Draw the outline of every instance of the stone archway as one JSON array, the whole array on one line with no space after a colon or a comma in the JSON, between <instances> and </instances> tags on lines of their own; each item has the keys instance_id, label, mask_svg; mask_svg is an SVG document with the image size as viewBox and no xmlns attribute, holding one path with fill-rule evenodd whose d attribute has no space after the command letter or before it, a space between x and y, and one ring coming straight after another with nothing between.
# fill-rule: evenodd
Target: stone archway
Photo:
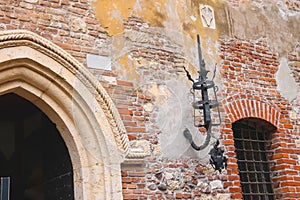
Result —
<instances>
[{"instance_id":1,"label":"stone archway","mask_svg":"<svg viewBox=\"0 0 300 200\"><path fill-rule=\"evenodd\" d=\"M109 97L98 81L76 60L62 49L41 37L31 32L20 30L14 31L5 31L0 33L0 95L10 93L14 93L28 100L41 109L56 126L67 146L71 159L73 167L74 179L75 199L79 200L106 199L122 199L122 194L120 168L121 163L129 152L129 147L126 132L118 113Z\"/></svg>"},{"instance_id":2,"label":"stone archway","mask_svg":"<svg viewBox=\"0 0 300 200\"><path fill-rule=\"evenodd\" d=\"M73 173L73 169L68 150L60 134L56 128L55 124L50 121L46 115L30 102L15 94L11 93L0 96L0 172L0 176L9 181L9 187L3 187L1 184L1 190L0 194L2 199L7 199L3 193L9 194L9 199L14 200L22 199L27 200L61 199L68 200L74 200Z\"/></svg>"}]
</instances>

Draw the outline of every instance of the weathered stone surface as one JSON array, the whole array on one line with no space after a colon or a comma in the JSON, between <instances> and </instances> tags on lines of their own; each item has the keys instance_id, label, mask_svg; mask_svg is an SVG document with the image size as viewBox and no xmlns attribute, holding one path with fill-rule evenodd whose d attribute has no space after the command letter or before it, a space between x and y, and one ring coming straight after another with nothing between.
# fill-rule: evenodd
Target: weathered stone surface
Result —
<instances>
[{"instance_id":1,"label":"weathered stone surface","mask_svg":"<svg viewBox=\"0 0 300 200\"><path fill-rule=\"evenodd\" d=\"M203 166L199 165L197 165L195 169L196 172L200 174L203 174L204 173Z\"/></svg>"},{"instance_id":2,"label":"weathered stone surface","mask_svg":"<svg viewBox=\"0 0 300 200\"><path fill-rule=\"evenodd\" d=\"M212 190L215 189L223 189L223 185L221 180L213 180L215 181L211 181L210 184Z\"/></svg>"},{"instance_id":3,"label":"weathered stone surface","mask_svg":"<svg viewBox=\"0 0 300 200\"><path fill-rule=\"evenodd\" d=\"M99 55L87 54L86 63L87 61L87 67L90 68L96 69L109 70L110 72L111 68L111 58L109 57L101 56Z\"/></svg>"},{"instance_id":4,"label":"weathered stone surface","mask_svg":"<svg viewBox=\"0 0 300 200\"><path fill-rule=\"evenodd\" d=\"M158 185L158 189L162 191L166 191L167 189L167 187L165 183L161 183Z\"/></svg>"},{"instance_id":5,"label":"weathered stone surface","mask_svg":"<svg viewBox=\"0 0 300 200\"><path fill-rule=\"evenodd\" d=\"M298 118L297 112L295 111L291 111L290 110L289 115L292 120L297 120Z\"/></svg>"},{"instance_id":6,"label":"weathered stone surface","mask_svg":"<svg viewBox=\"0 0 300 200\"><path fill-rule=\"evenodd\" d=\"M71 30L76 32L78 31L85 32L87 31L87 27L85 26L87 26L84 20L80 18L74 18L76 17L70 19L70 28Z\"/></svg>"},{"instance_id":7,"label":"weathered stone surface","mask_svg":"<svg viewBox=\"0 0 300 200\"><path fill-rule=\"evenodd\" d=\"M132 140L134 141L130 141L131 149L133 151L136 153L142 153L146 155L151 155L151 149L150 142L147 140Z\"/></svg>"},{"instance_id":8,"label":"weathered stone surface","mask_svg":"<svg viewBox=\"0 0 300 200\"><path fill-rule=\"evenodd\" d=\"M170 172L166 172L164 173L164 177L166 180L170 180L174 178L174 174Z\"/></svg>"},{"instance_id":9,"label":"weathered stone surface","mask_svg":"<svg viewBox=\"0 0 300 200\"><path fill-rule=\"evenodd\" d=\"M170 190L178 190L180 187L180 182L175 180L167 180L167 189Z\"/></svg>"},{"instance_id":10,"label":"weathered stone surface","mask_svg":"<svg viewBox=\"0 0 300 200\"><path fill-rule=\"evenodd\" d=\"M154 108L154 105L152 103L148 103L143 106L145 111L150 112L152 112Z\"/></svg>"},{"instance_id":11,"label":"weathered stone surface","mask_svg":"<svg viewBox=\"0 0 300 200\"><path fill-rule=\"evenodd\" d=\"M151 190L156 190L157 188L156 184L152 183L148 185L148 188Z\"/></svg>"},{"instance_id":12,"label":"weathered stone surface","mask_svg":"<svg viewBox=\"0 0 300 200\"><path fill-rule=\"evenodd\" d=\"M116 77L106 76L102 75L104 76L101 76L101 81L104 81L112 85L117 85L117 82Z\"/></svg>"},{"instance_id":13,"label":"weathered stone surface","mask_svg":"<svg viewBox=\"0 0 300 200\"><path fill-rule=\"evenodd\" d=\"M211 6L200 4L200 13L202 24L205 27L212 28L210 29L215 29L216 27L215 23L214 10Z\"/></svg>"},{"instance_id":14,"label":"weathered stone surface","mask_svg":"<svg viewBox=\"0 0 300 200\"><path fill-rule=\"evenodd\" d=\"M283 95L282 96L286 98L290 101L294 100L297 96L298 92L298 85L295 81L292 75L292 72L288 65L288 62L286 58L281 58L279 67L276 77L278 85L277 87L279 92Z\"/></svg>"},{"instance_id":15,"label":"weathered stone surface","mask_svg":"<svg viewBox=\"0 0 300 200\"><path fill-rule=\"evenodd\" d=\"M153 155L158 156L162 155L161 154L161 148L160 144L154 144L156 145L152 145L152 151Z\"/></svg>"},{"instance_id":16,"label":"weathered stone surface","mask_svg":"<svg viewBox=\"0 0 300 200\"><path fill-rule=\"evenodd\" d=\"M156 172L155 177L159 180L161 180L163 176L163 173L161 172L157 173Z\"/></svg>"}]
</instances>

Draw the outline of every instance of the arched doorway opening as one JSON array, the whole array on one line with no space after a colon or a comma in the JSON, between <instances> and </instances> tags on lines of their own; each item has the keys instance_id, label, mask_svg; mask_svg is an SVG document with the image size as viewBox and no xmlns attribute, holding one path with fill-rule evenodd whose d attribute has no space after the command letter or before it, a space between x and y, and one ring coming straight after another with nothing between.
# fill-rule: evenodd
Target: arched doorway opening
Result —
<instances>
[{"instance_id":1,"label":"arched doorway opening","mask_svg":"<svg viewBox=\"0 0 300 200\"><path fill-rule=\"evenodd\" d=\"M10 199L15 200L19 199L30 200L57 199L63 199L70 200L74 199L73 170L71 160L65 143L55 125L42 111L29 101L13 93L10 93L0 96L0 164L0 177L9 177L10 181Z\"/></svg>"},{"instance_id":2,"label":"arched doorway opening","mask_svg":"<svg viewBox=\"0 0 300 200\"><path fill-rule=\"evenodd\" d=\"M119 114L113 102L99 81L78 61L65 51L51 42L34 33L24 30L9 30L7 31L0 31L0 96L6 94L13 93L27 100L40 109L55 125L67 147L72 162L73 172L74 199L88 200L99 199L122 199L121 164L126 158L135 159L139 160L148 154L140 148L132 148L129 142L125 127Z\"/></svg>"}]
</instances>

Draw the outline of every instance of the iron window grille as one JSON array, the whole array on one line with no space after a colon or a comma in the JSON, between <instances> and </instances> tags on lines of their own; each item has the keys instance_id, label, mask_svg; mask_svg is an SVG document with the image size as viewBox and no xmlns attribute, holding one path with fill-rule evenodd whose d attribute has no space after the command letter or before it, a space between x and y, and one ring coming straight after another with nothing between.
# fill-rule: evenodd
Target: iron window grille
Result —
<instances>
[{"instance_id":1,"label":"iron window grille","mask_svg":"<svg viewBox=\"0 0 300 200\"><path fill-rule=\"evenodd\" d=\"M271 152L267 148L272 143L268 139L270 135L276 128L263 120L253 119L251 118L238 121L233 124L233 129L235 149L238 161L238 166L241 184L242 189L243 199L248 200L271 200L275 199L275 195L273 189L273 185L271 177L270 166L271 162L267 159Z\"/></svg>"}]
</instances>

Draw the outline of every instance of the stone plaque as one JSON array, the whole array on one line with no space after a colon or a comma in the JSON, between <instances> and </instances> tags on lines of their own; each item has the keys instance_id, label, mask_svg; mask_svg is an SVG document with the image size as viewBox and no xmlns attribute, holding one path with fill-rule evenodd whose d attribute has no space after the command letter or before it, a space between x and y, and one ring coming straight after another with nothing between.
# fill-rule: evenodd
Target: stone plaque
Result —
<instances>
[{"instance_id":1,"label":"stone plaque","mask_svg":"<svg viewBox=\"0 0 300 200\"><path fill-rule=\"evenodd\" d=\"M215 29L215 22L214 11L212 7L207 5L200 4L200 15L203 26L206 27L210 28Z\"/></svg>"}]
</instances>

